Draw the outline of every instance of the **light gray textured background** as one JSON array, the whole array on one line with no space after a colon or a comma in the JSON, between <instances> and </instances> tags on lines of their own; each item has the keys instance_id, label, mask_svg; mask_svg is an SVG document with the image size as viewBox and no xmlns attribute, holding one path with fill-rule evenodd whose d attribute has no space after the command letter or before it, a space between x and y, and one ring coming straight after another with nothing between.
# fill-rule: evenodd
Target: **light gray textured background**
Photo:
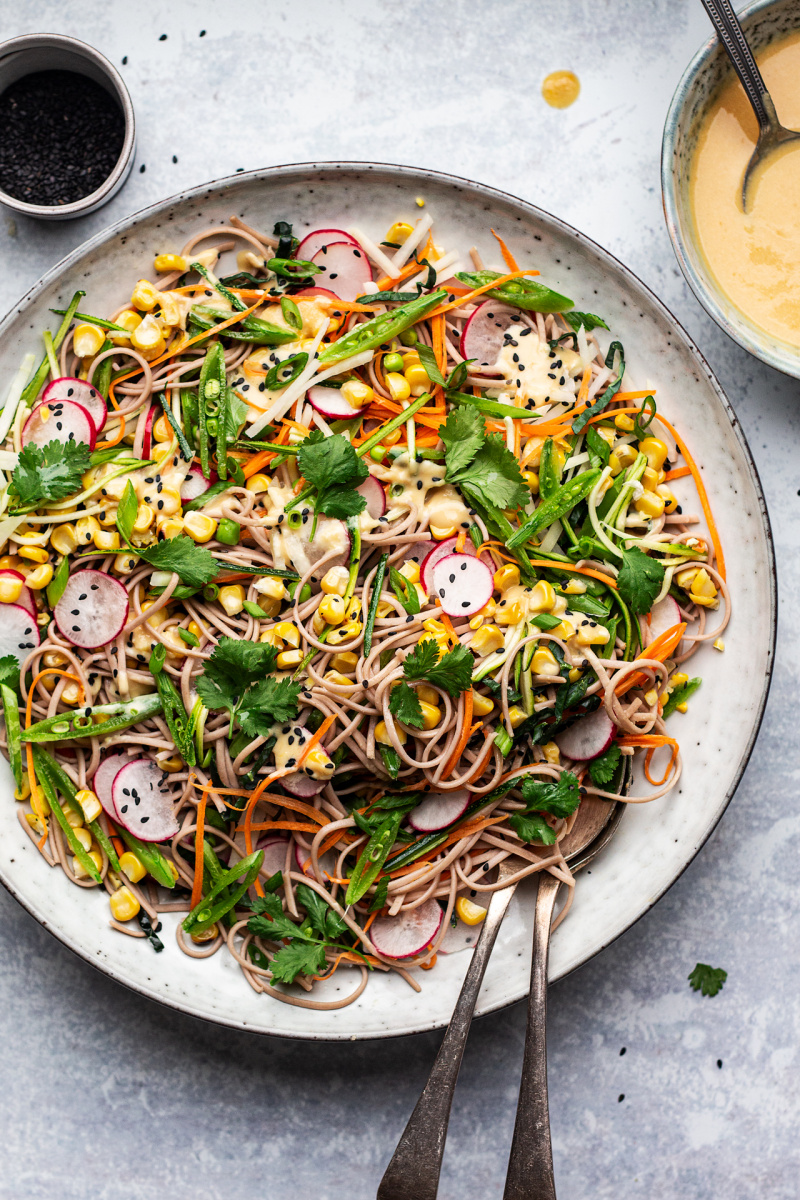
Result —
<instances>
[{"instance_id":1,"label":"light gray textured background","mask_svg":"<svg viewBox=\"0 0 800 1200\"><path fill-rule=\"evenodd\" d=\"M798 1195L800 1094L796 1058L800 1009L796 716L797 638L798 386L746 356L708 321L680 278L662 220L658 170L662 123L678 76L710 28L698 0L260 0L173 0L169 6L113 0L0 0L1 34L57 30L91 42L122 68L140 122L136 166L125 189L104 209L83 221L48 227L0 213L0 309L5 310L44 270L101 226L173 191L244 168L315 159L373 159L435 168L491 183L565 217L620 257L666 301L704 350L741 417L763 479L776 535L782 600L780 655L764 728L745 779L715 835L667 897L625 937L550 993L550 1083L556 1174L560 1199L793 1200ZM0 1198L239 1200L278 1196L369 1200L425 1078L441 1035L392 1042L326 1046L268 1040L209 1027L129 994L75 959L2 892L0 898ZM466 1054L442 1177L440 1200L494 1200L501 1197L525 1027L520 1005L477 1022ZM547 109L538 92L544 74L565 66L580 74L582 97L566 112ZM691 992L685 978L697 959L727 968L729 982L715 1000Z\"/></svg>"}]
</instances>

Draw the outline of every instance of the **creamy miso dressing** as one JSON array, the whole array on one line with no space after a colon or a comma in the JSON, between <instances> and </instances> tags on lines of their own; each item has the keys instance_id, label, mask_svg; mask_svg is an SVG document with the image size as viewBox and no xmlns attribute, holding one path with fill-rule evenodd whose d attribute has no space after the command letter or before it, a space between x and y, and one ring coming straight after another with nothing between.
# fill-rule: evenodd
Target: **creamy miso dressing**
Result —
<instances>
[{"instance_id":1,"label":"creamy miso dressing","mask_svg":"<svg viewBox=\"0 0 800 1200\"><path fill-rule=\"evenodd\" d=\"M389 484L388 495L389 510L387 516L393 520L393 512L415 507L429 518L428 525L440 528L461 527L468 528L471 514L453 485L445 483L445 463L425 459L420 462L410 462L408 454L400 454L388 468L381 465L371 467L372 473L381 481Z\"/></svg>"},{"instance_id":2,"label":"creamy miso dressing","mask_svg":"<svg viewBox=\"0 0 800 1200\"><path fill-rule=\"evenodd\" d=\"M286 725L279 728L273 753L276 769L294 766L301 751L312 735L309 731L299 725ZM310 753L301 770L314 779L323 780L330 778L334 768L334 764L327 754L320 748L317 754Z\"/></svg>"},{"instance_id":3,"label":"creamy miso dressing","mask_svg":"<svg viewBox=\"0 0 800 1200\"><path fill-rule=\"evenodd\" d=\"M770 155L750 187L749 212L742 211L741 188L745 169L756 143L757 122L739 81L735 78L722 89L701 128L691 169L691 205L700 246L710 269L727 297L750 319L768 333L800 348L800 145ZM800 128L800 32L781 40L758 55L758 63L782 123L790 128Z\"/></svg>"},{"instance_id":4,"label":"creamy miso dressing","mask_svg":"<svg viewBox=\"0 0 800 1200\"><path fill-rule=\"evenodd\" d=\"M577 391L576 375L582 370L582 359L576 351L562 347L551 350L547 341L542 341L535 329L521 325L511 325L507 331L494 369L505 377L512 390L510 397L504 389L497 393L497 398L505 402L532 409L544 403L573 402Z\"/></svg>"}]
</instances>

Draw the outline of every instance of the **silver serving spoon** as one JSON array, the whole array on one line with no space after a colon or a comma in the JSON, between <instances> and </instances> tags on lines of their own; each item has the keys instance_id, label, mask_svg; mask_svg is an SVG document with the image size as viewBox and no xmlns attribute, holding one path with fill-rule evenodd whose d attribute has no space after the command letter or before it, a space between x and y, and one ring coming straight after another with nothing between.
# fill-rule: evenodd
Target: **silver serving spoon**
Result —
<instances>
[{"instance_id":1,"label":"silver serving spoon","mask_svg":"<svg viewBox=\"0 0 800 1200\"><path fill-rule=\"evenodd\" d=\"M455 1009L428 1080L378 1188L377 1200L436 1200L440 1172L453 1097L473 1013L488 961L504 916L518 883L514 882L494 892ZM524 1137L525 1157L539 1155L552 1180L552 1166L546 1086L546 1052L543 1032L546 1008L547 953L550 923L559 882L545 871L539 877L534 940L534 955L524 1071L534 1071L531 1087L544 1088L543 1097L528 1097L529 1088L520 1090L520 1104L526 1103L525 1120L533 1119L537 1124L533 1139ZM612 804L592 797L584 797L571 833L560 844L573 872L586 865L612 837L624 809L623 803ZM498 881L513 877L527 862L512 856L499 865ZM546 912L546 936L538 931ZM543 1107L544 1127L540 1124ZM535 1025L535 1038L530 1036Z\"/></svg>"},{"instance_id":2,"label":"silver serving spoon","mask_svg":"<svg viewBox=\"0 0 800 1200\"><path fill-rule=\"evenodd\" d=\"M701 0L740 80L758 121L759 131L756 145L745 171L742 188L743 211L747 212L749 190L757 167L776 149L800 138L800 132L785 128L778 119L774 103L767 89L730 0Z\"/></svg>"}]
</instances>

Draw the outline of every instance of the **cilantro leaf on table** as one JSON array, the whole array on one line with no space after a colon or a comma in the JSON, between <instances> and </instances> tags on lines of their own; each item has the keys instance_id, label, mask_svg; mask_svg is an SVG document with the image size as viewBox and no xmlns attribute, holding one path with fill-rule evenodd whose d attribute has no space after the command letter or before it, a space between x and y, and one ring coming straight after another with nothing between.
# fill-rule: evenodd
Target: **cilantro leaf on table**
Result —
<instances>
[{"instance_id":1,"label":"cilantro leaf on table","mask_svg":"<svg viewBox=\"0 0 800 1200\"><path fill-rule=\"evenodd\" d=\"M568 817L578 807L581 798L579 781L575 775L568 771L562 771L558 780L546 781L527 776L523 780L520 789L529 811L546 812L560 818Z\"/></svg>"},{"instance_id":2,"label":"cilantro leaf on table","mask_svg":"<svg viewBox=\"0 0 800 1200\"><path fill-rule=\"evenodd\" d=\"M687 978L693 990L700 991L705 996L714 996L719 993L727 979L727 972L721 968L714 968L707 964L698 962Z\"/></svg>"},{"instance_id":3,"label":"cilantro leaf on table","mask_svg":"<svg viewBox=\"0 0 800 1200\"><path fill-rule=\"evenodd\" d=\"M617 579L617 584L620 596L636 614L645 614L649 612L661 589L665 573L663 565L658 561L650 557L636 546L623 552L623 563Z\"/></svg>"},{"instance_id":4,"label":"cilantro leaf on table","mask_svg":"<svg viewBox=\"0 0 800 1200\"><path fill-rule=\"evenodd\" d=\"M618 745L612 744L608 749L590 762L588 768L590 777L595 786L602 787L611 782L618 767L621 757L621 751Z\"/></svg>"},{"instance_id":5,"label":"cilantro leaf on table","mask_svg":"<svg viewBox=\"0 0 800 1200\"><path fill-rule=\"evenodd\" d=\"M556 840L556 833L541 815L536 813L528 814L516 812L509 817L509 824L523 842L539 841L545 845L553 845Z\"/></svg>"},{"instance_id":6,"label":"cilantro leaf on table","mask_svg":"<svg viewBox=\"0 0 800 1200\"><path fill-rule=\"evenodd\" d=\"M357 456L351 443L341 434L334 434L326 437L320 430L314 430L299 444L297 458L298 468L308 484L316 489L317 495L315 505L318 512L340 519L358 515L366 507L366 500L355 490L368 476L369 472L365 463Z\"/></svg>"},{"instance_id":7,"label":"cilantro leaf on table","mask_svg":"<svg viewBox=\"0 0 800 1200\"><path fill-rule=\"evenodd\" d=\"M243 697L236 712L238 723L243 731L253 737L268 736L274 724L292 721L297 716L299 695L303 687L302 683L268 677L248 688Z\"/></svg>"},{"instance_id":8,"label":"cilantro leaf on table","mask_svg":"<svg viewBox=\"0 0 800 1200\"><path fill-rule=\"evenodd\" d=\"M406 683L402 682L391 689L389 708L393 716L403 723L419 729L423 728L424 721L421 704L415 690Z\"/></svg>"},{"instance_id":9,"label":"cilantro leaf on table","mask_svg":"<svg viewBox=\"0 0 800 1200\"><path fill-rule=\"evenodd\" d=\"M432 639L426 638L404 659L403 667L405 678L412 681L423 680L441 688L454 698L471 687L474 658L468 648L460 644L455 646L440 658L438 646Z\"/></svg>"},{"instance_id":10,"label":"cilantro leaf on table","mask_svg":"<svg viewBox=\"0 0 800 1200\"><path fill-rule=\"evenodd\" d=\"M56 501L64 499L80 490L82 486L82 476L89 470L91 453L88 444L72 442L63 443L54 440L44 446L28 443L20 452L17 466L13 471L9 492L16 500L15 508L35 506L45 501Z\"/></svg>"},{"instance_id":11,"label":"cilantro leaf on table","mask_svg":"<svg viewBox=\"0 0 800 1200\"><path fill-rule=\"evenodd\" d=\"M440 436L444 443L448 482L455 484L471 503L487 507L493 512L519 508L528 502L530 494L524 483L517 458L507 449L504 439L498 434L487 434L484 418L478 411L458 409L449 414L445 423L440 429Z\"/></svg>"}]
</instances>

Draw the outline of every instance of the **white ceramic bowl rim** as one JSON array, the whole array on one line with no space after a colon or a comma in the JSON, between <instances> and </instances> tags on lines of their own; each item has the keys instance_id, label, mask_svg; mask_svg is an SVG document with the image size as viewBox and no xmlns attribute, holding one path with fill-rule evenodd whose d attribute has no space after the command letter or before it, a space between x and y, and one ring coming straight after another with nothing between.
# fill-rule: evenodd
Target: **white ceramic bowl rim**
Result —
<instances>
[{"instance_id":1,"label":"white ceramic bowl rim","mask_svg":"<svg viewBox=\"0 0 800 1200\"><path fill-rule=\"evenodd\" d=\"M682 128L683 115L692 98L698 76L715 55L726 56L716 34L712 34L690 61L674 93L666 118L662 143L661 172L662 199L667 227L681 270L697 298L715 322L736 342L749 352L771 366L794 377L800 377L800 352L789 344L762 331L730 302L715 282L709 269L703 266L700 251L692 245L691 232L685 231L678 200L678 182L676 176L676 147ZM746 33L753 18L766 11L786 6L786 0L755 0L737 13ZM796 27L800 31L800 7Z\"/></svg>"},{"instance_id":2,"label":"white ceramic bowl rim","mask_svg":"<svg viewBox=\"0 0 800 1200\"><path fill-rule=\"evenodd\" d=\"M167 214L173 206L188 201L200 201L241 183L278 181L296 176L304 179L346 172L376 172L410 182L419 189L429 182L451 190L459 190L476 194L482 201L504 203L587 248L598 260L603 261L643 292L691 354L703 376L715 392L743 454L758 505L758 514L768 565L768 632L765 676L759 695L753 699L753 720L735 772L715 816L685 862L661 890L655 890L637 914L571 969L583 965L628 929L665 894L706 842L731 800L749 760L763 717L773 671L777 615L775 553L769 518L758 473L747 442L732 407L698 348L662 302L626 267L605 250L565 222L505 192L452 175L391 164L348 162L341 161L282 165L225 177L175 195L122 219L93 236L49 270L21 299L0 323L0 337L7 333L10 325L33 304L38 296L86 253L129 232L145 218ZM273 1036L319 1040L337 1040L344 1035L256 1028L226 1014L211 1016L136 981L124 977L113 968L97 961L88 948L71 941L68 933L52 922L44 921L31 902L4 878L0 878L9 893L45 928L82 959L111 978L150 999L213 1024L220 1024ZM416 1027L357 1035L361 1037L399 1036L442 1026L446 1021L434 1020ZM485 1004L481 1010L484 1014L506 1006L520 997Z\"/></svg>"}]
</instances>

